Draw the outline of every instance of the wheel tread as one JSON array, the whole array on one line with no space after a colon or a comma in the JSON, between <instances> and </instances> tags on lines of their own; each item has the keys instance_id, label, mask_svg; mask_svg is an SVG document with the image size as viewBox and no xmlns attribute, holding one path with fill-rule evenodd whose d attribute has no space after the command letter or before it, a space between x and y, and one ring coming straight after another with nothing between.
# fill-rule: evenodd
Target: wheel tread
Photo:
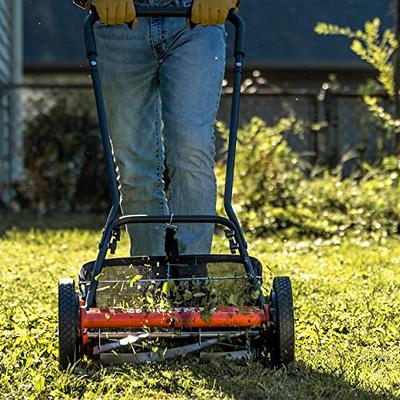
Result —
<instances>
[{"instance_id":1,"label":"wheel tread","mask_svg":"<svg viewBox=\"0 0 400 400\"><path fill-rule=\"evenodd\" d=\"M273 288L275 294L276 304L274 305L277 309L276 311L277 319L275 329L275 333L276 341L274 341L274 347L271 352L271 357L273 365L279 366L283 365L287 365L294 362L294 344L295 340L294 333L294 323L293 302L291 284L289 277L274 277Z\"/></svg>"},{"instance_id":2,"label":"wheel tread","mask_svg":"<svg viewBox=\"0 0 400 400\"><path fill-rule=\"evenodd\" d=\"M59 364L62 369L67 369L69 364L74 363L77 359L78 318L79 302L77 293L75 291L75 286L73 280L65 279L59 282L59 343Z\"/></svg>"}]
</instances>

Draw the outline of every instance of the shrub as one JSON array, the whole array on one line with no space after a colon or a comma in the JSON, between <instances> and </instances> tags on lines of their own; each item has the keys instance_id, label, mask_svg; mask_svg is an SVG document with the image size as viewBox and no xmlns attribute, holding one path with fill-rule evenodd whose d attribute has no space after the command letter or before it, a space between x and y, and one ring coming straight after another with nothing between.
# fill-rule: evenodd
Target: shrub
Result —
<instances>
[{"instance_id":1,"label":"shrub","mask_svg":"<svg viewBox=\"0 0 400 400\"><path fill-rule=\"evenodd\" d=\"M259 236L265 236L272 233L283 232L287 234L325 236L344 235L348 232L359 234L364 232L370 234L376 232L380 235L399 233L400 197L400 161L395 157L385 158L381 165L373 166L364 163L363 171L343 179L339 169L333 172L325 171L313 171L313 179L306 178L301 158L289 147L284 134L289 130L301 130L301 125L292 118L283 120L275 126L269 127L261 120L255 119L239 132L240 141L237 151L237 170L233 196L234 207L246 229ZM223 183L226 165L222 161L217 164L218 182ZM228 136L226 130L220 125L224 137ZM219 212L223 212L222 201L218 205ZM219 191L222 199L222 184Z\"/></svg>"},{"instance_id":2,"label":"shrub","mask_svg":"<svg viewBox=\"0 0 400 400\"><path fill-rule=\"evenodd\" d=\"M92 96L85 92L80 91L67 94L51 91L40 96L29 100L30 117L26 121L24 132L24 144L25 152L24 156L26 180L23 186L23 194L31 206L37 207L43 211L55 209L71 210L82 209L88 209L95 211L103 210L109 200L105 187L105 169L103 163L103 154L97 126L97 121Z\"/></svg>"}]
</instances>

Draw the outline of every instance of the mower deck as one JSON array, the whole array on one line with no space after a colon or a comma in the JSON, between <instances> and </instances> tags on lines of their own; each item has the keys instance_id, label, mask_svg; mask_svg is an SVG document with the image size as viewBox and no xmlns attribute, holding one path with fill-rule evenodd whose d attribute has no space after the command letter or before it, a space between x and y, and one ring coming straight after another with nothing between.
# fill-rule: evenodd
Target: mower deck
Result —
<instances>
[{"instance_id":1,"label":"mower deck","mask_svg":"<svg viewBox=\"0 0 400 400\"><path fill-rule=\"evenodd\" d=\"M64 337L60 337L60 344L67 360L80 358L82 354L108 364L155 362L197 352L202 359L212 359L219 356L235 359L260 357L269 347L281 349L285 352L276 356L278 365L286 353L292 359L293 326L290 283L287 278L277 278L274 284L279 291L271 294L269 302L263 306L258 305L258 295L250 283L242 257L234 255L214 255L181 255L178 262L172 264L164 257L134 257L105 259L100 276L94 277L94 261L86 263L79 272L80 302L72 279L60 283L60 315L68 316L60 319L60 334L66 330ZM88 308L86 296L94 278L97 284L96 305ZM261 284L262 268L258 260L250 258ZM287 321L278 315L282 312L290 317ZM280 320L281 326L275 325ZM280 343L281 339L289 341Z\"/></svg>"}]
</instances>

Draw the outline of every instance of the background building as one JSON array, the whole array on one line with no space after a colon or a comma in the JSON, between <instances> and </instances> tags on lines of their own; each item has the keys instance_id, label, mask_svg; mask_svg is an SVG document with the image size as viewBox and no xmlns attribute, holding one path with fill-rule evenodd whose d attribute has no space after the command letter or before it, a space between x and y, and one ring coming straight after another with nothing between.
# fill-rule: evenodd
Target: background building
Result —
<instances>
[{"instance_id":1,"label":"background building","mask_svg":"<svg viewBox=\"0 0 400 400\"><path fill-rule=\"evenodd\" d=\"M355 86L371 73L370 69L349 50L348 41L344 38L332 38L320 37L313 32L317 22L322 21L361 29L365 22L378 16L382 21L384 27L394 27L394 1L380 0L369 1L361 0L308 0L303 2L296 0L246 0L241 9L241 14L246 19L248 29L246 67L248 71L260 70L270 84L285 88L314 88L319 86L329 73L336 73L342 82ZM72 0L57 2L50 0L24 0L25 52L25 70L27 74L60 73L87 73L84 55L81 29L84 12L71 5Z\"/></svg>"}]
</instances>

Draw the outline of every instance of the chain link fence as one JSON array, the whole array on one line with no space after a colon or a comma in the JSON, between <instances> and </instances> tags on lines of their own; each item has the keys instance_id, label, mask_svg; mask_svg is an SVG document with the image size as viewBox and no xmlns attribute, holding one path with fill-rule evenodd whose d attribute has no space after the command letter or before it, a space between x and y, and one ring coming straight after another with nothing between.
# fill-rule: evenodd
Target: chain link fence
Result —
<instances>
[{"instance_id":1,"label":"chain link fence","mask_svg":"<svg viewBox=\"0 0 400 400\"><path fill-rule=\"evenodd\" d=\"M320 91L313 93L297 91L275 92L261 91L255 94L244 93L242 100L242 113L241 118L242 124L250 121L254 115L266 121L270 125L277 123L280 119L292 114L305 123L306 131L302 137L289 133L288 140L291 146L301 155L312 164L334 168L340 163L344 164L344 173L348 174L361 162L374 162L384 155L395 153L396 137L389 135L372 116L365 106L362 95L357 94L332 92L325 84ZM229 117L229 94L222 98L220 113L220 118L226 121ZM387 97L380 97L387 110L393 107Z\"/></svg>"}]
</instances>

